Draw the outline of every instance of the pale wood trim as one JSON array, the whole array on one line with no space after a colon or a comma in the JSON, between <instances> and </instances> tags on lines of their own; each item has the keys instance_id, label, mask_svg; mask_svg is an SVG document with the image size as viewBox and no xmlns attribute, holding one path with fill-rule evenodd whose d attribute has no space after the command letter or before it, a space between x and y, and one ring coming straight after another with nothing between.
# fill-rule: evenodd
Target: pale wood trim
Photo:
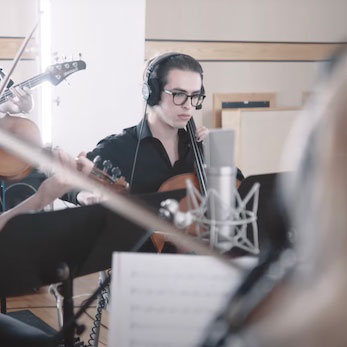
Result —
<instances>
[{"instance_id":1,"label":"pale wood trim","mask_svg":"<svg viewBox=\"0 0 347 347\"><path fill-rule=\"evenodd\" d=\"M347 47L347 42L336 43L288 42L242 42L206 41L162 40L153 40L147 39L145 43L145 58L147 59L160 54L171 51L189 54L201 61L319 61L328 59L338 48Z\"/></svg>"},{"instance_id":2,"label":"pale wood trim","mask_svg":"<svg viewBox=\"0 0 347 347\"><path fill-rule=\"evenodd\" d=\"M16 55L24 39L24 38L2 37L0 37L0 60L13 60ZM29 43L23 55L22 59L35 59L37 56L37 47L35 41L35 39L32 39Z\"/></svg>"},{"instance_id":3,"label":"pale wood trim","mask_svg":"<svg viewBox=\"0 0 347 347\"><path fill-rule=\"evenodd\" d=\"M253 101L269 101L270 106L271 108L276 107L276 93L214 93L213 96L213 110L212 121L213 127L218 128L222 126L221 116L222 112L222 102Z\"/></svg>"}]
</instances>

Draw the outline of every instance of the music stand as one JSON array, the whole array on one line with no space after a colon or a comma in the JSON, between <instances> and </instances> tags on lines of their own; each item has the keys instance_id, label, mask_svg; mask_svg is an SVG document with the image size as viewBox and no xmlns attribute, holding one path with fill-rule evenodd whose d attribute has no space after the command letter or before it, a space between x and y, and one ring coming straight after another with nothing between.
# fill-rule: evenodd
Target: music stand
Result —
<instances>
[{"instance_id":1,"label":"music stand","mask_svg":"<svg viewBox=\"0 0 347 347\"><path fill-rule=\"evenodd\" d=\"M150 234L142 228L130 222L100 205L91 206L81 207L51 212L20 215L10 220L0 234L0 290L1 296L8 296L24 294L31 291L31 289L63 281L64 301L64 323L70 321L73 314L72 291L72 282L73 278L104 270L111 267L112 255L113 251L136 251L145 241ZM66 346L73 346L74 334L74 324L66 333L65 340Z\"/></svg>"}]
</instances>

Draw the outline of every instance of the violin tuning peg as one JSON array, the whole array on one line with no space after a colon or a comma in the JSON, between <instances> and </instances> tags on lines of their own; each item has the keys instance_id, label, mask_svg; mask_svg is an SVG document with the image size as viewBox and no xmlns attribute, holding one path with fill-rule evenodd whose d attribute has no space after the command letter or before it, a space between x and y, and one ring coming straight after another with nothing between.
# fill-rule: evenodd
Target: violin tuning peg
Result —
<instances>
[{"instance_id":1,"label":"violin tuning peg","mask_svg":"<svg viewBox=\"0 0 347 347\"><path fill-rule=\"evenodd\" d=\"M97 155L93 160L94 165L97 166L98 166L98 165L101 161L101 156L99 155Z\"/></svg>"},{"instance_id":2,"label":"violin tuning peg","mask_svg":"<svg viewBox=\"0 0 347 347\"><path fill-rule=\"evenodd\" d=\"M173 222L171 221L173 220L172 216L169 211L163 208L160 208L159 211L159 217L167 221Z\"/></svg>"}]
</instances>

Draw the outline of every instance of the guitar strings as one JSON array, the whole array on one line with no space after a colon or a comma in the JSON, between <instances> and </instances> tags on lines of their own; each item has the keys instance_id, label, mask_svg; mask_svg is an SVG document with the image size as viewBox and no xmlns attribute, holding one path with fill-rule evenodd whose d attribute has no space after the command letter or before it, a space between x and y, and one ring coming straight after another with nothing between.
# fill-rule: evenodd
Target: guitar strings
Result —
<instances>
[{"instance_id":1,"label":"guitar strings","mask_svg":"<svg viewBox=\"0 0 347 347\"><path fill-rule=\"evenodd\" d=\"M49 72L44 72L28 80L14 86L13 87L13 88L26 86L30 88L34 87L40 83L43 80L51 73ZM14 95L11 91L11 90L7 89L3 94L0 99L0 104L6 101L7 101L8 97L13 97Z\"/></svg>"}]
</instances>

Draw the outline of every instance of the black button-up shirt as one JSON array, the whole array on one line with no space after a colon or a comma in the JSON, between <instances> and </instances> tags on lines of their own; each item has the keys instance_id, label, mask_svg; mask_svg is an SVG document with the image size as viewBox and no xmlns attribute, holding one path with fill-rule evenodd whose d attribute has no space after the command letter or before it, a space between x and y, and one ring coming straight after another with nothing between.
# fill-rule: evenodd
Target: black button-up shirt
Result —
<instances>
[{"instance_id":1,"label":"black button-up shirt","mask_svg":"<svg viewBox=\"0 0 347 347\"><path fill-rule=\"evenodd\" d=\"M132 193L147 193L157 191L162 183L173 176L180 174L194 171L194 160L188 133L183 129L178 130L179 141L178 146L179 159L172 165L163 144L157 138L153 137L147 121L142 120L138 125L123 130L122 134L109 136L100 141L95 149L87 154L88 158L92 160L98 155L102 158L101 165L104 160L109 160L114 167L118 166L126 180L130 182L132 170L134 163L136 148L140 136L140 141L139 148L136 160L131 190ZM140 129L143 122L143 130Z\"/></svg>"}]
</instances>

